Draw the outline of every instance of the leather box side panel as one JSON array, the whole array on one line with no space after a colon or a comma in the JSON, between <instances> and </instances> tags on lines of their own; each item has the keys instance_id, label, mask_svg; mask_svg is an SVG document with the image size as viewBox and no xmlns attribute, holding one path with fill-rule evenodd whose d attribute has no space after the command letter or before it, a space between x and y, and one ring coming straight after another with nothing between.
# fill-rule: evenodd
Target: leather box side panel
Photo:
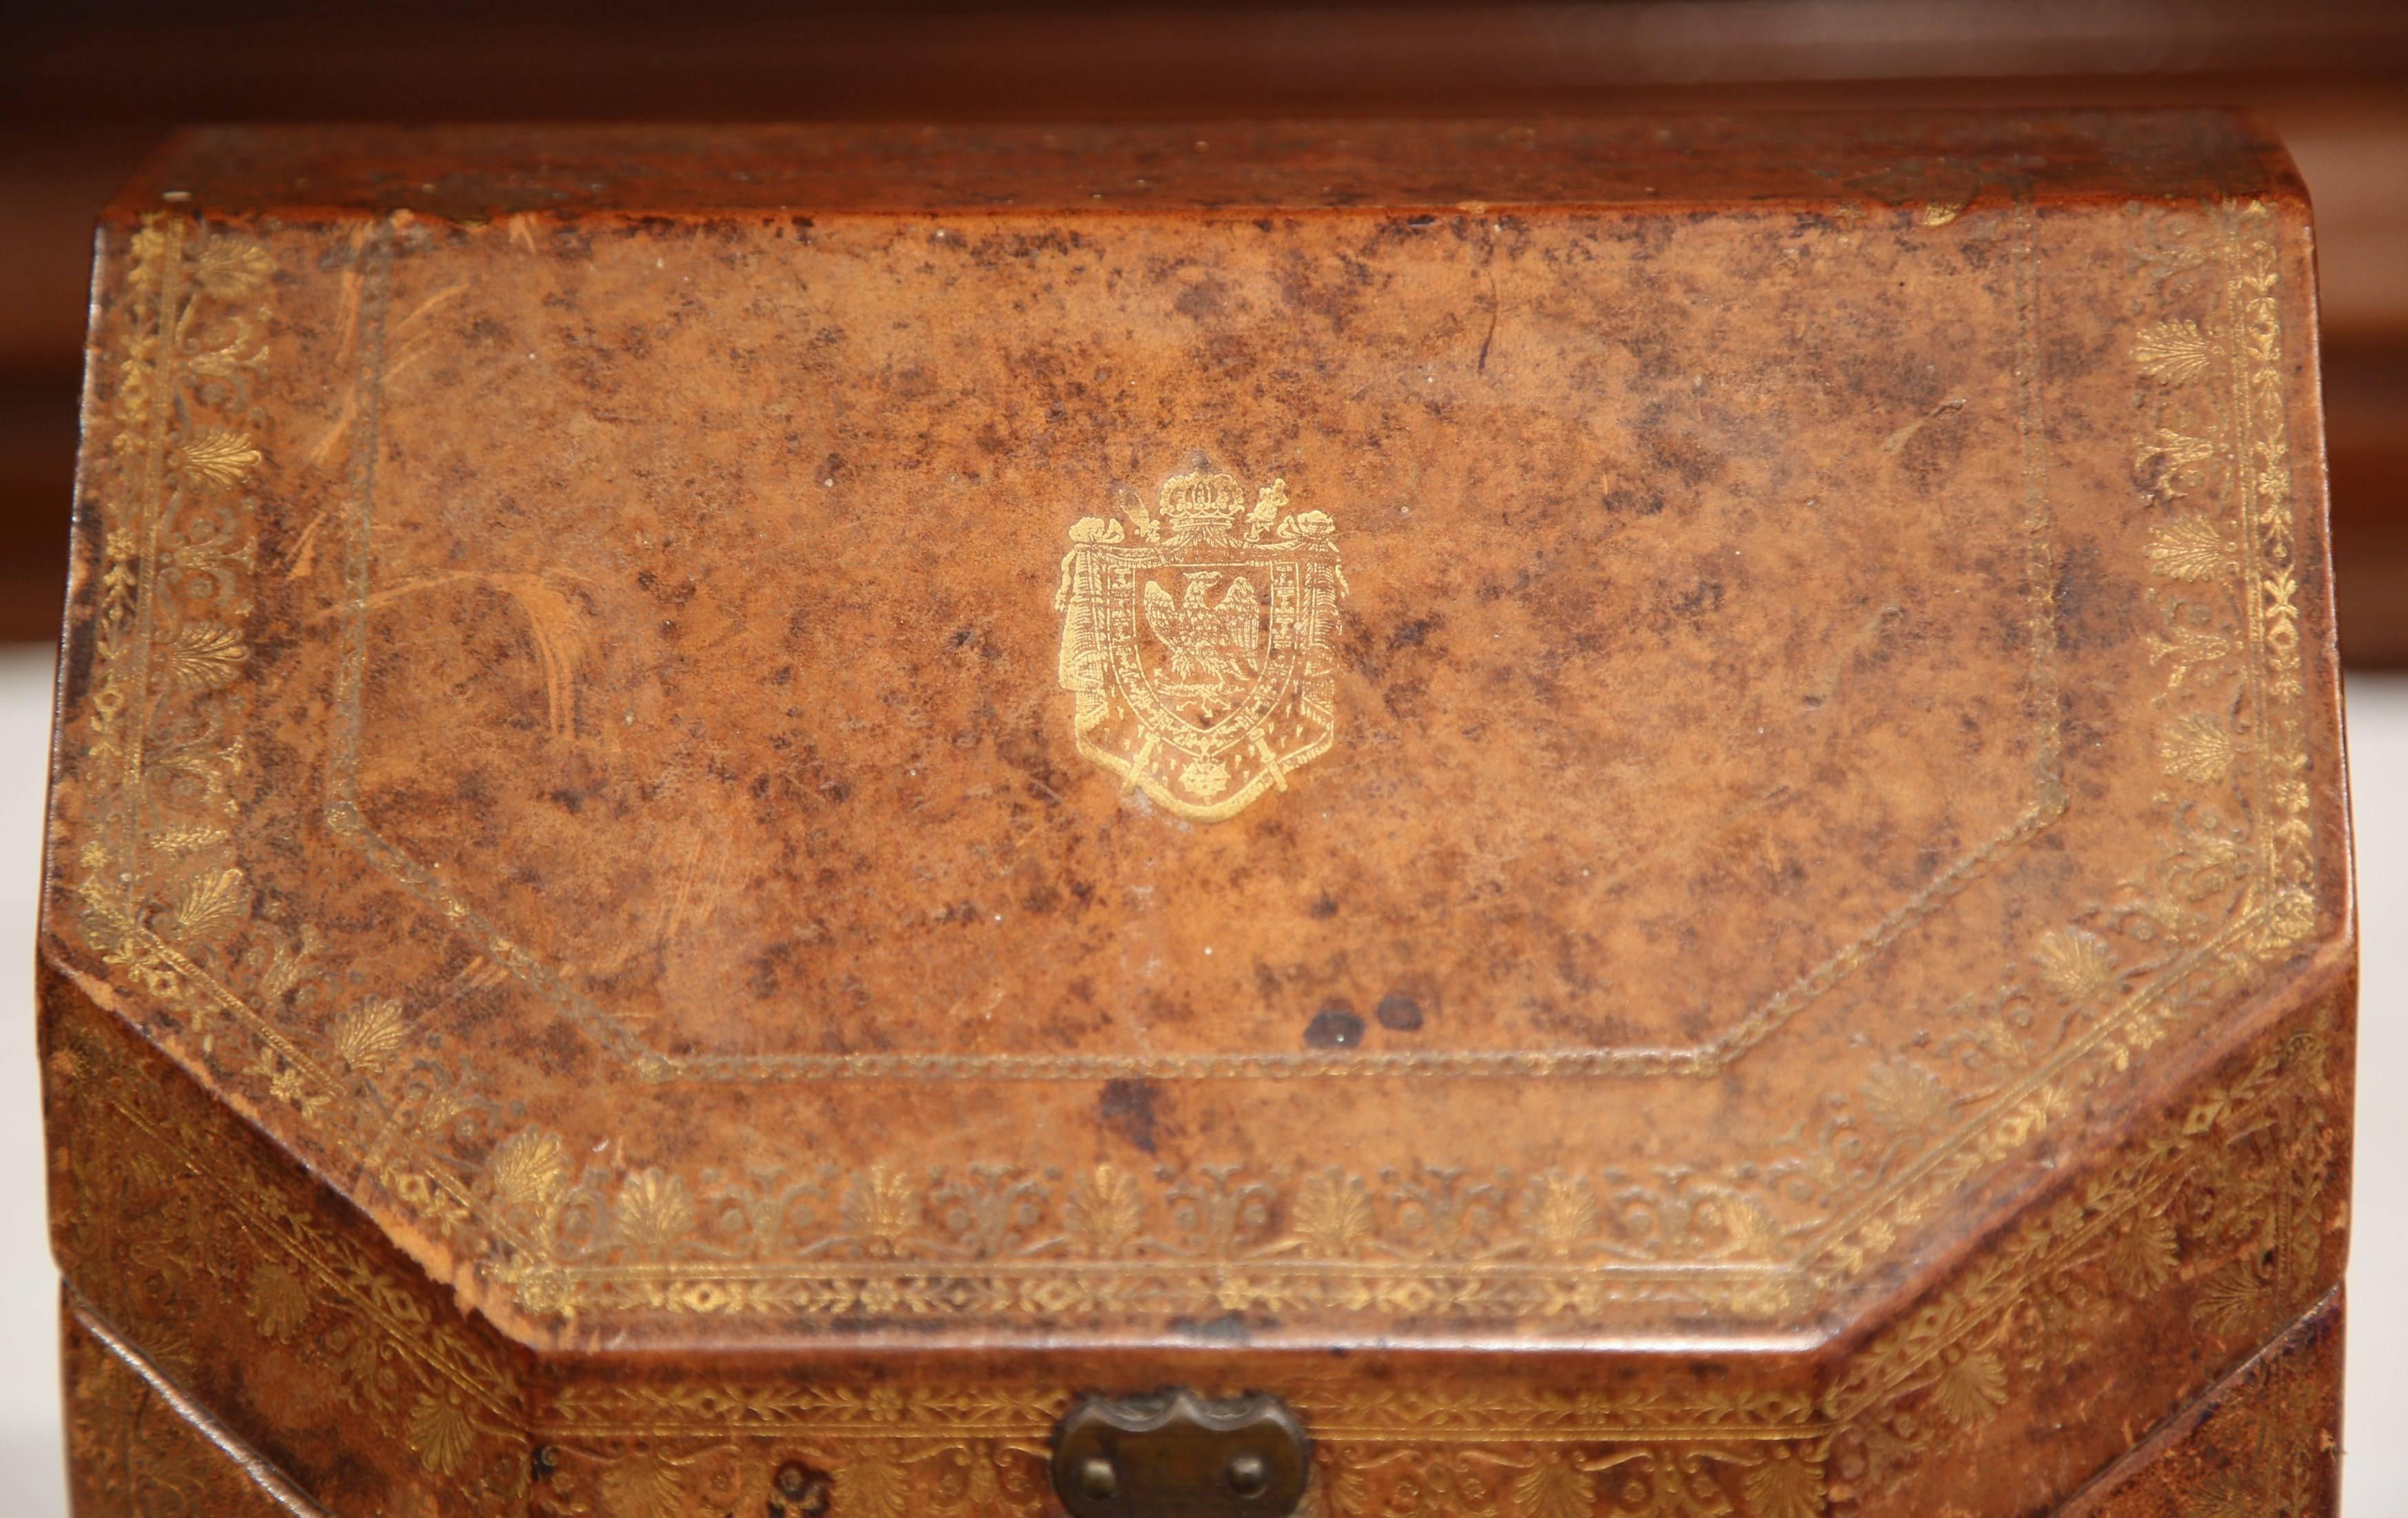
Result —
<instances>
[{"instance_id":1,"label":"leather box side panel","mask_svg":"<svg viewBox=\"0 0 2408 1518\"><path fill-rule=\"evenodd\" d=\"M75 1518L139 1518L157 1513L208 1514L211 1518L322 1518L322 1512L279 1475L207 1423L205 1415L82 1313L69 1293L63 1301L62 1318L70 1505Z\"/></svg>"},{"instance_id":2,"label":"leather box side panel","mask_svg":"<svg viewBox=\"0 0 2408 1518\"><path fill-rule=\"evenodd\" d=\"M398 1267L352 1214L52 970L40 977L54 1250L82 1311L148 1362L159 1379L333 1511L440 1518L516 1512L529 1467L511 1362L480 1337L444 1293Z\"/></svg>"},{"instance_id":3,"label":"leather box side panel","mask_svg":"<svg viewBox=\"0 0 2408 1518\"><path fill-rule=\"evenodd\" d=\"M2338 1288L2346 1251L2353 983L2344 981L2167 1092L2157 1118L2095 1164L2071 1172L2010 1227L1980 1244L1958 1272L1848 1358L1827 1400L1834 1428L1829 1496L1839 1513L2004 1515L2053 1511L2221 1390Z\"/></svg>"},{"instance_id":4,"label":"leather box side panel","mask_svg":"<svg viewBox=\"0 0 2408 1518\"><path fill-rule=\"evenodd\" d=\"M2344 1315L2343 1295L2338 1288L2286 1334L2142 1446L2065 1510L2069 1518L2168 1518L2194 1514L2256 1518L2327 1518L2339 1511L2341 1397Z\"/></svg>"}]
</instances>

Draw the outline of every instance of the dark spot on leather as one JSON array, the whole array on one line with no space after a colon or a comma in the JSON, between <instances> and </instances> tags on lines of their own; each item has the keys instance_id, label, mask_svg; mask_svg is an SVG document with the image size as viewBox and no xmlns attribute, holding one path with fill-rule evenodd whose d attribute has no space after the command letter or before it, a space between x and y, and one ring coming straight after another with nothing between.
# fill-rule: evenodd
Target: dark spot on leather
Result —
<instances>
[{"instance_id":1,"label":"dark spot on leather","mask_svg":"<svg viewBox=\"0 0 2408 1518\"><path fill-rule=\"evenodd\" d=\"M1417 1032L1424 1026L1425 1017L1420 1004L1412 997L1400 993L1392 993L1382 998L1375 1007L1375 1018L1381 1026L1391 1031L1407 1033Z\"/></svg>"},{"instance_id":2,"label":"dark spot on leather","mask_svg":"<svg viewBox=\"0 0 2408 1518\"><path fill-rule=\"evenodd\" d=\"M1440 625L1440 620L1434 616L1418 618L1403 624L1391 632L1388 645L1391 651L1421 645Z\"/></svg>"},{"instance_id":3,"label":"dark spot on leather","mask_svg":"<svg viewBox=\"0 0 2408 1518\"><path fill-rule=\"evenodd\" d=\"M1618 515L1652 516L1661 513L1665 507L1665 499L1661 491L1654 488L1634 489L1627 485L1618 485L1603 494L1600 503L1606 512Z\"/></svg>"},{"instance_id":4,"label":"dark spot on leather","mask_svg":"<svg viewBox=\"0 0 2408 1518\"><path fill-rule=\"evenodd\" d=\"M1723 474L1726 460L1701 441L1667 428L1650 430L1642 435L1640 445L1656 464L1693 487Z\"/></svg>"},{"instance_id":5,"label":"dark spot on leather","mask_svg":"<svg viewBox=\"0 0 2408 1518\"><path fill-rule=\"evenodd\" d=\"M1175 299L1174 308L1180 314L1197 320L1207 319L1220 314L1226 305L1226 290L1217 280L1209 279L1185 288Z\"/></svg>"},{"instance_id":6,"label":"dark spot on leather","mask_svg":"<svg viewBox=\"0 0 2408 1518\"><path fill-rule=\"evenodd\" d=\"M1107 1129L1145 1153L1152 1154L1157 1150L1157 1108L1158 1090L1153 1082L1141 1079L1116 1079L1107 1082L1098 1100L1098 1118Z\"/></svg>"},{"instance_id":7,"label":"dark spot on leather","mask_svg":"<svg viewBox=\"0 0 2408 1518\"><path fill-rule=\"evenodd\" d=\"M1724 600L1724 586L1718 582L1701 580L1689 590L1673 595L1669 603L1674 615L1688 618L1696 618L1719 610Z\"/></svg>"},{"instance_id":8,"label":"dark spot on leather","mask_svg":"<svg viewBox=\"0 0 2408 1518\"><path fill-rule=\"evenodd\" d=\"M1306 1028L1304 1038L1308 1047L1323 1049L1344 1049L1360 1046L1365 1030L1364 1019L1342 1002L1326 1006L1315 1015Z\"/></svg>"}]
</instances>

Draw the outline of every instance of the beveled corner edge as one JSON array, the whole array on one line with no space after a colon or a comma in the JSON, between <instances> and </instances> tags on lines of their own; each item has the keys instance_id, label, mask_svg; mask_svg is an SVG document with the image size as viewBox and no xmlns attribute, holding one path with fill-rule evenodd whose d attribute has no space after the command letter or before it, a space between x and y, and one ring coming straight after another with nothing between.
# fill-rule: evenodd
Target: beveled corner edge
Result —
<instances>
[{"instance_id":1,"label":"beveled corner edge","mask_svg":"<svg viewBox=\"0 0 2408 1518\"><path fill-rule=\"evenodd\" d=\"M1961 1463L2020 1434L2046 1446L2093 1440L2091 1472L2124 1455L2130 1440L2179 1412L2261 1351L2340 1285L2346 1264L2355 1063L2355 966L2344 964L2254 1022L2247 1034L2152 1083L2142 1123L2112 1148L2034 1157L2048 1183L2033 1188L1995 1231L1963 1241L1934 1281L1895 1295L1834 1342L1823 1407L1834 1428L1832 1497L1873 1505L1842 1511L1926 1512L1962 1497L1947 1482ZM2054 1410L2066 1405L2117 1406L2131 1422L2121 1441L2087 1423L2058 1424Z\"/></svg>"},{"instance_id":2,"label":"beveled corner edge","mask_svg":"<svg viewBox=\"0 0 2408 1518\"><path fill-rule=\"evenodd\" d=\"M158 1372L157 1368L91 1313L70 1287L62 1286L59 1314L64 1380L69 1497L74 1518L105 1518L152 1511L163 1497L211 1518L331 1518L324 1510Z\"/></svg>"},{"instance_id":3,"label":"beveled corner edge","mask_svg":"<svg viewBox=\"0 0 2408 1518\"><path fill-rule=\"evenodd\" d=\"M2158 1429L2061 1509L2063 1518L2180 1518L2194 1513L2283 1514L2286 1518L2329 1518L2340 1511L2345 1293L2338 1284L2281 1337Z\"/></svg>"}]
</instances>

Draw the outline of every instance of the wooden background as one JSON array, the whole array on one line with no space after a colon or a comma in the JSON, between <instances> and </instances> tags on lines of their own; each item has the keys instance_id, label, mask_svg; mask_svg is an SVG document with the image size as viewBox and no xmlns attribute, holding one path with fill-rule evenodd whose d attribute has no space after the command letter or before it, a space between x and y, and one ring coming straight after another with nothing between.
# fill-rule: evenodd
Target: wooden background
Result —
<instances>
[{"instance_id":1,"label":"wooden background","mask_svg":"<svg viewBox=\"0 0 2408 1518\"><path fill-rule=\"evenodd\" d=\"M2292 144L2316 200L2321 239L2329 442L2345 658L2359 667L2408 666L2408 3L2378 0L1660 0L1656 3L1199 5L842 3L813 6L687 0L674 6L414 4L351 7L222 0L203 5L88 4L12 24L0 58L0 640L53 637L63 576L92 215L150 144L175 123L199 121L1181 117L1279 114L1570 112L1942 105L2231 103L2260 108Z\"/></svg>"}]
</instances>

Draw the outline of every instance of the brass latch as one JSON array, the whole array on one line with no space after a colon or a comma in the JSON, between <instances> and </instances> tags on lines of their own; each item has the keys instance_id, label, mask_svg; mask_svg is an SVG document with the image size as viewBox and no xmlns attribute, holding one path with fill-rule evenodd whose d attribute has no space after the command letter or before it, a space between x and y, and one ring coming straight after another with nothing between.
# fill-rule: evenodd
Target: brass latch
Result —
<instances>
[{"instance_id":1,"label":"brass latch","mask_svg":"<svg viewBox=\"0 0 2408 1518\"><path fill-rule=\"evenodd\" d=\"M1301 1424L1277 1397L1260 1394L1210 1402L1184 1389L1144 1395L1120 1397L1089 1396L1066 1415L1056 1431L1052 1470L1055 1489L1073 1518L1288 1518L1301 1503L1309 1481L1309 1439Z\"/></svg>"}]
</instances>

